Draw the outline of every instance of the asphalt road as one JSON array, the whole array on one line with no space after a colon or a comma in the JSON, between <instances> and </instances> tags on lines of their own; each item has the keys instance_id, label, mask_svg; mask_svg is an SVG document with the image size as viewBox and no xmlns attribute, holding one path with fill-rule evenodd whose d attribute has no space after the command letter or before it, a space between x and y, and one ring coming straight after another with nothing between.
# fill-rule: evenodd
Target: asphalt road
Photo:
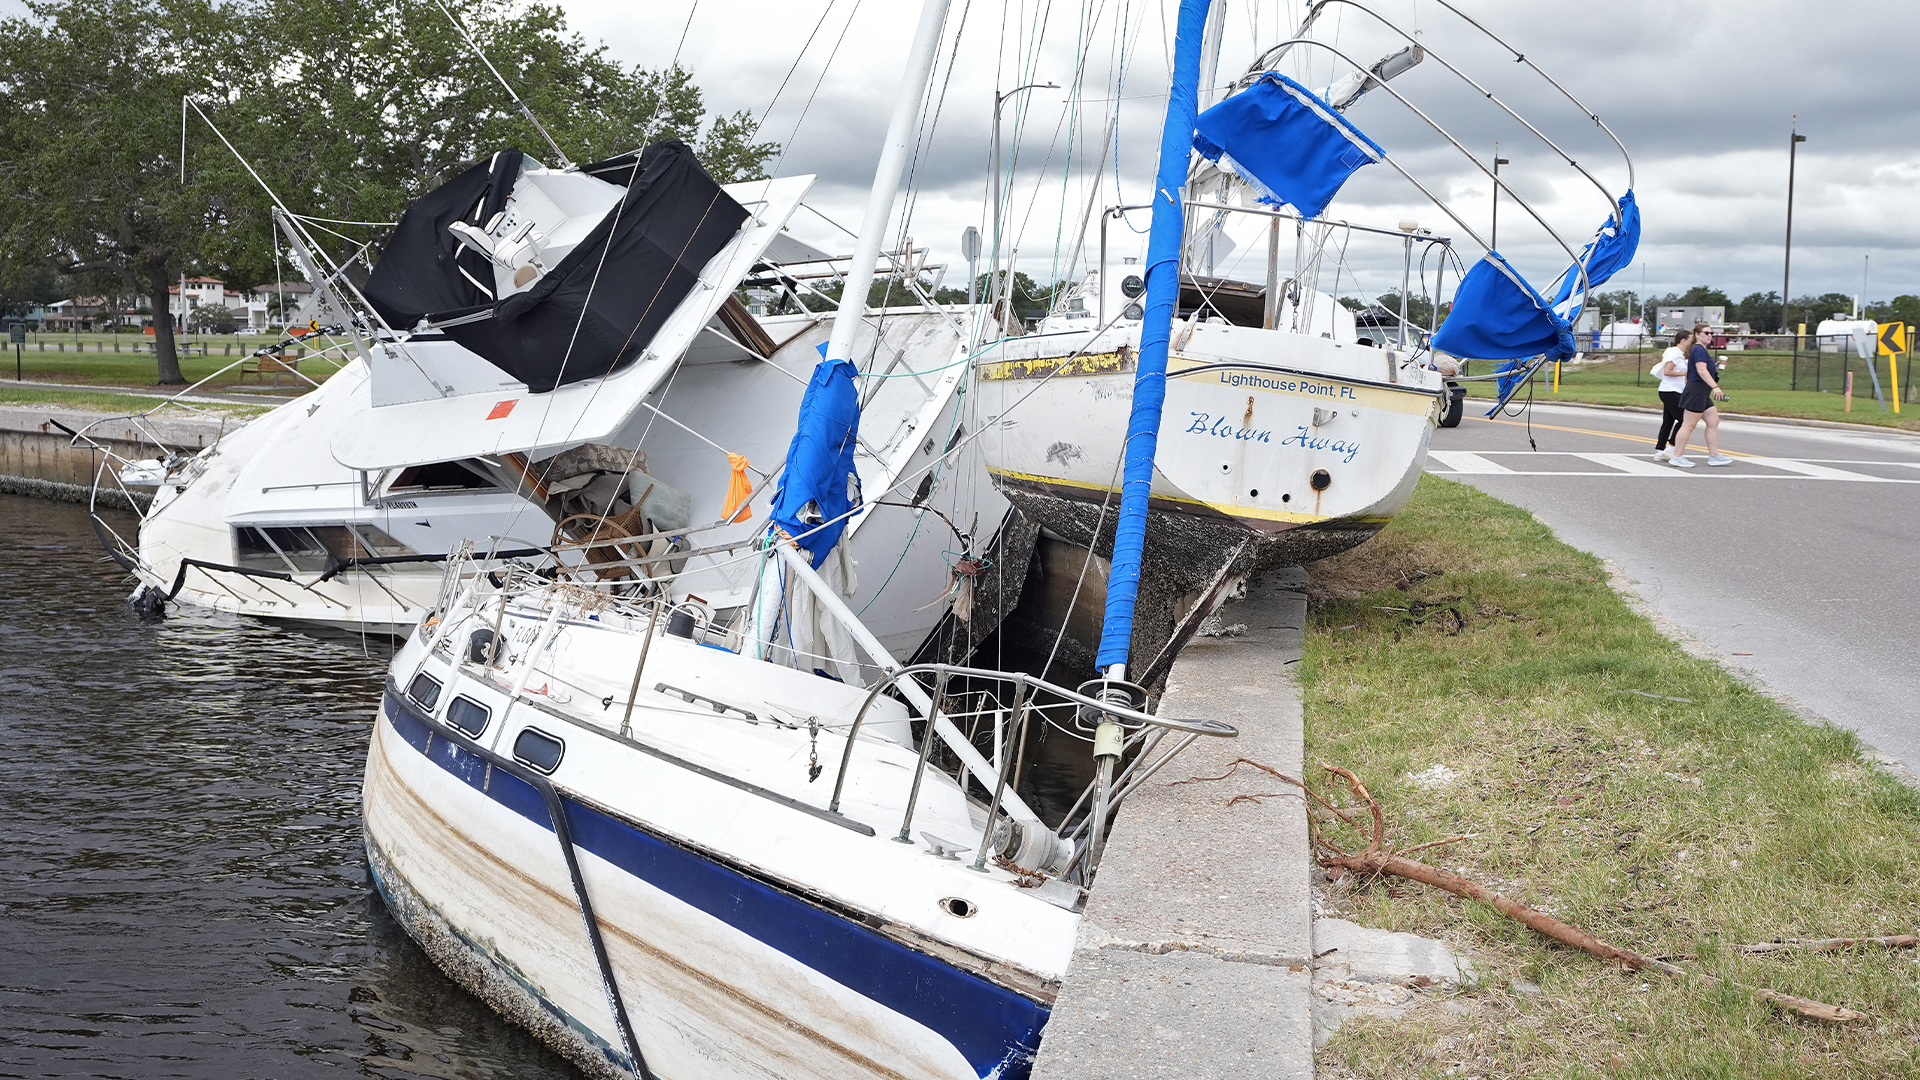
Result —
<instances>
[{"instance_id":1,"label":"asphalt road","mask_svg":"<svg viewBox=\"0 0 1920 1080\"><path fill-rule=\"evenodd\" d=\"M1458 428L1436 431L1427 469L1529 509L1569 544L1615 561L1655 610L1818 714L1859 733L1873 748L1920 772L1920 548L1920 436L1725 420L1720 447L1736 464L1709 469L1696 432L1690 470L1676 469L1650 459L1659 416L1563 406L1535 406L1531 418L1468 416Z\"/></svg>"}]
</instances>

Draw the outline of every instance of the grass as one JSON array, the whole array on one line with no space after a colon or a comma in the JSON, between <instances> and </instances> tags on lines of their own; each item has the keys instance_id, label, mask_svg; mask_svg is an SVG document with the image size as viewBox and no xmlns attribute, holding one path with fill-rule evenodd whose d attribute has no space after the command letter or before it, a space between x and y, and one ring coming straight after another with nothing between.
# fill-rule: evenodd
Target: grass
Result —
<instances>
[{"instance_id":1,"label":"grass","mask_svg":"<svg viewBox=\"0 0 1920 1080\"><path fill-rule=\"evenodd\" d=\"M1301 680L1309 759L1352 767L1383 802L1393 842L1408 845L1465 833L1469 841L1417 854L1618 944L1653 956L1697 955L1686 967L1862 1010L1874 1021L1842 1027L1789 1018L1724 985L1625 972L1539 938L1487 908L1408 882L1333 885L1347 916L1365 924L1448 939L1491 962L1480 987L1396 1021L1351 1021L1321 1053L1322 1075L1383 1078L1469 1076L1802 1078L1920 1076L1920 975L1912 950L1752 957L1726 946L1782 938L1906 933L1920 923L1920 795L1867 762L1850 732L1813 724L1669 641L1610 588L1600 560L1564 545L1528 513L1461 484L1425 476L1412 502L1374 542L1317 565ZM1438 765L1458 774L1451 781L1415 780ZM1316 779L1325 795L1346 792Z\"/></svg>"},{"instance_id":2,"label":"grass","mask_svg":"<svg viewBox=\"0 0 1920 1080\"><path fill-rule=\"evenodd\" d=\"M21 371L28 380L136 388L159 387L151 336L132 334L32 334L17 355ZM281 338L265 334L251 337L194 335L179 357L184 378L193 383L238 362L258 348L276 343ZM237 367L209 383L209 388L238 388L268 392L275 390L271 377L261 380L249 375L243 384ZM288 373L280 377L277 390L290 396L310 388L306 382ZM330 364L309 362L301 365L302 372L321 382L335 370ZM17 356L13 347L0 338L0 372L10 374Z\"/></svg>"},{"instance_id":3,"label":"grass","mask_svg":"<svg viewBox=\"0 0 1920 1080\"><path fill-rule=\"evenodd\" d=\"M0 405L52 405L86 411L119 414L145 413L166 405L165 398L81 390L53 390L36 387L9 387L5 381L0 381ZM249 415L266 411L266 406L197 403L194 408L234 415ZM184 415L189 411L177 406L168 406L164 415Z\"/></svg>"},{"instance_id":4,"label":"grass","mask_svg":"<svg viewBox=\"0 0 1920 1080\"><path fill-rule=\"evenodd\" d=\"M1873 397L1866 361L1832 354L1800 354L1797 364L1791 352L1718 352L1729 364L1720 379L1733 400L1720 406L1723 416L1752 415L1819 419L1920 430L1920 386L1911 385L1907 361L1902 357L1900 378L1903 412L1882 412ZM1558 394L1553 391L1551 366L1542 369L1532 390L1534 400L1659 407L1656 381L1649 373L1657 354L1650 352L1621 354L1592 363L1563 366ZM1851 368L1855 378L1853 411L1845 411L1844 372ZM1883 391L1891 400L1891 374L1884 358L1876 363ZM1494 397L1496 383L1467 383L1473 397Z\"/></svg>"}]
</instances>

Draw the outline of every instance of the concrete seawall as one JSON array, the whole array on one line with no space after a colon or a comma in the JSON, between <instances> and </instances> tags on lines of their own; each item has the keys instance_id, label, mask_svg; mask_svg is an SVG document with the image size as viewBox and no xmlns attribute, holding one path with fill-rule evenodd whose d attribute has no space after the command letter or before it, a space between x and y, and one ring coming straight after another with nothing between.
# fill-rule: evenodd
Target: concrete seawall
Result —
<instances>
[{"instance_id":1,"label":"concrete seawall","mask_svg":"<svg viewBox=\"0 0 1920 1080\"><path fill-rule=\"evenodd\" d=\"M154 442L157 438L166 448L191 453L210 445L239 422L233 419L189 417L136 421L108 414L51 407L0 406L0 492L86 503L103 455L92 447L75 445L70 431L86 430L90 438L128 459L150 458L161 452ZM132 510L133 502L115 485L107 485L100 494L103 505Z\"/></svg>"},{"instance_id":2,"label":"concrete seawall","mask_svg":"<svg viewBox=\"0 0 1920 1080\"><path fill-rule=\"evenodd\" d=\"M1191 1080L1310 1080L1314 1073L1311 1003L1313 947L1308 836L1304 802L1294 790L1258 769L1232 763L1244 757L1294 777L1302 775L1302 710L1290 667L1301 655L1306 573L1295 568L1265 575L1218 615L1227 635L1197 638L1182 651L1171 672L1161 714L1222 720L1240 729L1237 739L1200 739L1127 800L1111 834L1070 967L1040 1048L1033 1080L1115 1080L1158 1076Z\"/></svg>"}]
</instances>

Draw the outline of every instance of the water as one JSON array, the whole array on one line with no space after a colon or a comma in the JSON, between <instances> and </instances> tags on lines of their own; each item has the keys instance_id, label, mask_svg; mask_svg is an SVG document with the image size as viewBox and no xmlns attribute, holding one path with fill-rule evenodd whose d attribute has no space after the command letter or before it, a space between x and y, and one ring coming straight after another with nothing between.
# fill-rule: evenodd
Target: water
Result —
<instances>
[{"instance_id":1,"label":"water","mask_svg":"<svg viewBox=\"0 0 1920 1080\"><path fill-rule=\"evenodd\" d=\"M130 612L125 574L105 560L79 507L0 495L0 951L0 1076L220 1077L577 1077L571 1067L443 977L387 915L367 876L359 819L360 772L390 644L343 635L304 634L242 619L177 608L165 621L145 622Z\"/></svg>"}]
</instances>

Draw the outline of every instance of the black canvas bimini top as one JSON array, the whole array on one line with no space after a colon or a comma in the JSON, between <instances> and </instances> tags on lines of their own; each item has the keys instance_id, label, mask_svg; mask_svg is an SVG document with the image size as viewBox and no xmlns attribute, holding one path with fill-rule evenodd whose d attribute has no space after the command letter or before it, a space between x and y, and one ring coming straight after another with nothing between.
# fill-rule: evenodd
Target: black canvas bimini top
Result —
<instances>
[{"instance_id":1,"label":"black canvas bimini top","mask_svg":"<svg viewBox=\"0 0 1920 1080\"><path fill-rule=\"evenodd\" d=\"M626 189L622 199L574 249L528 289L496 302L490 294L494 267L485 256L461 243L447 227L459 221L483 228L503 208L521 172L525 155L511 148L477 163L408 207L363 290L375 310L396 330L488 312L492 316L444 329L449 336L538 392L607 374L636 358L692 289L700 270L732 239L749 214L704 172L686 144L667 139L636 153L580 167L580 171Z\"/></svg>"}]
</instances>

